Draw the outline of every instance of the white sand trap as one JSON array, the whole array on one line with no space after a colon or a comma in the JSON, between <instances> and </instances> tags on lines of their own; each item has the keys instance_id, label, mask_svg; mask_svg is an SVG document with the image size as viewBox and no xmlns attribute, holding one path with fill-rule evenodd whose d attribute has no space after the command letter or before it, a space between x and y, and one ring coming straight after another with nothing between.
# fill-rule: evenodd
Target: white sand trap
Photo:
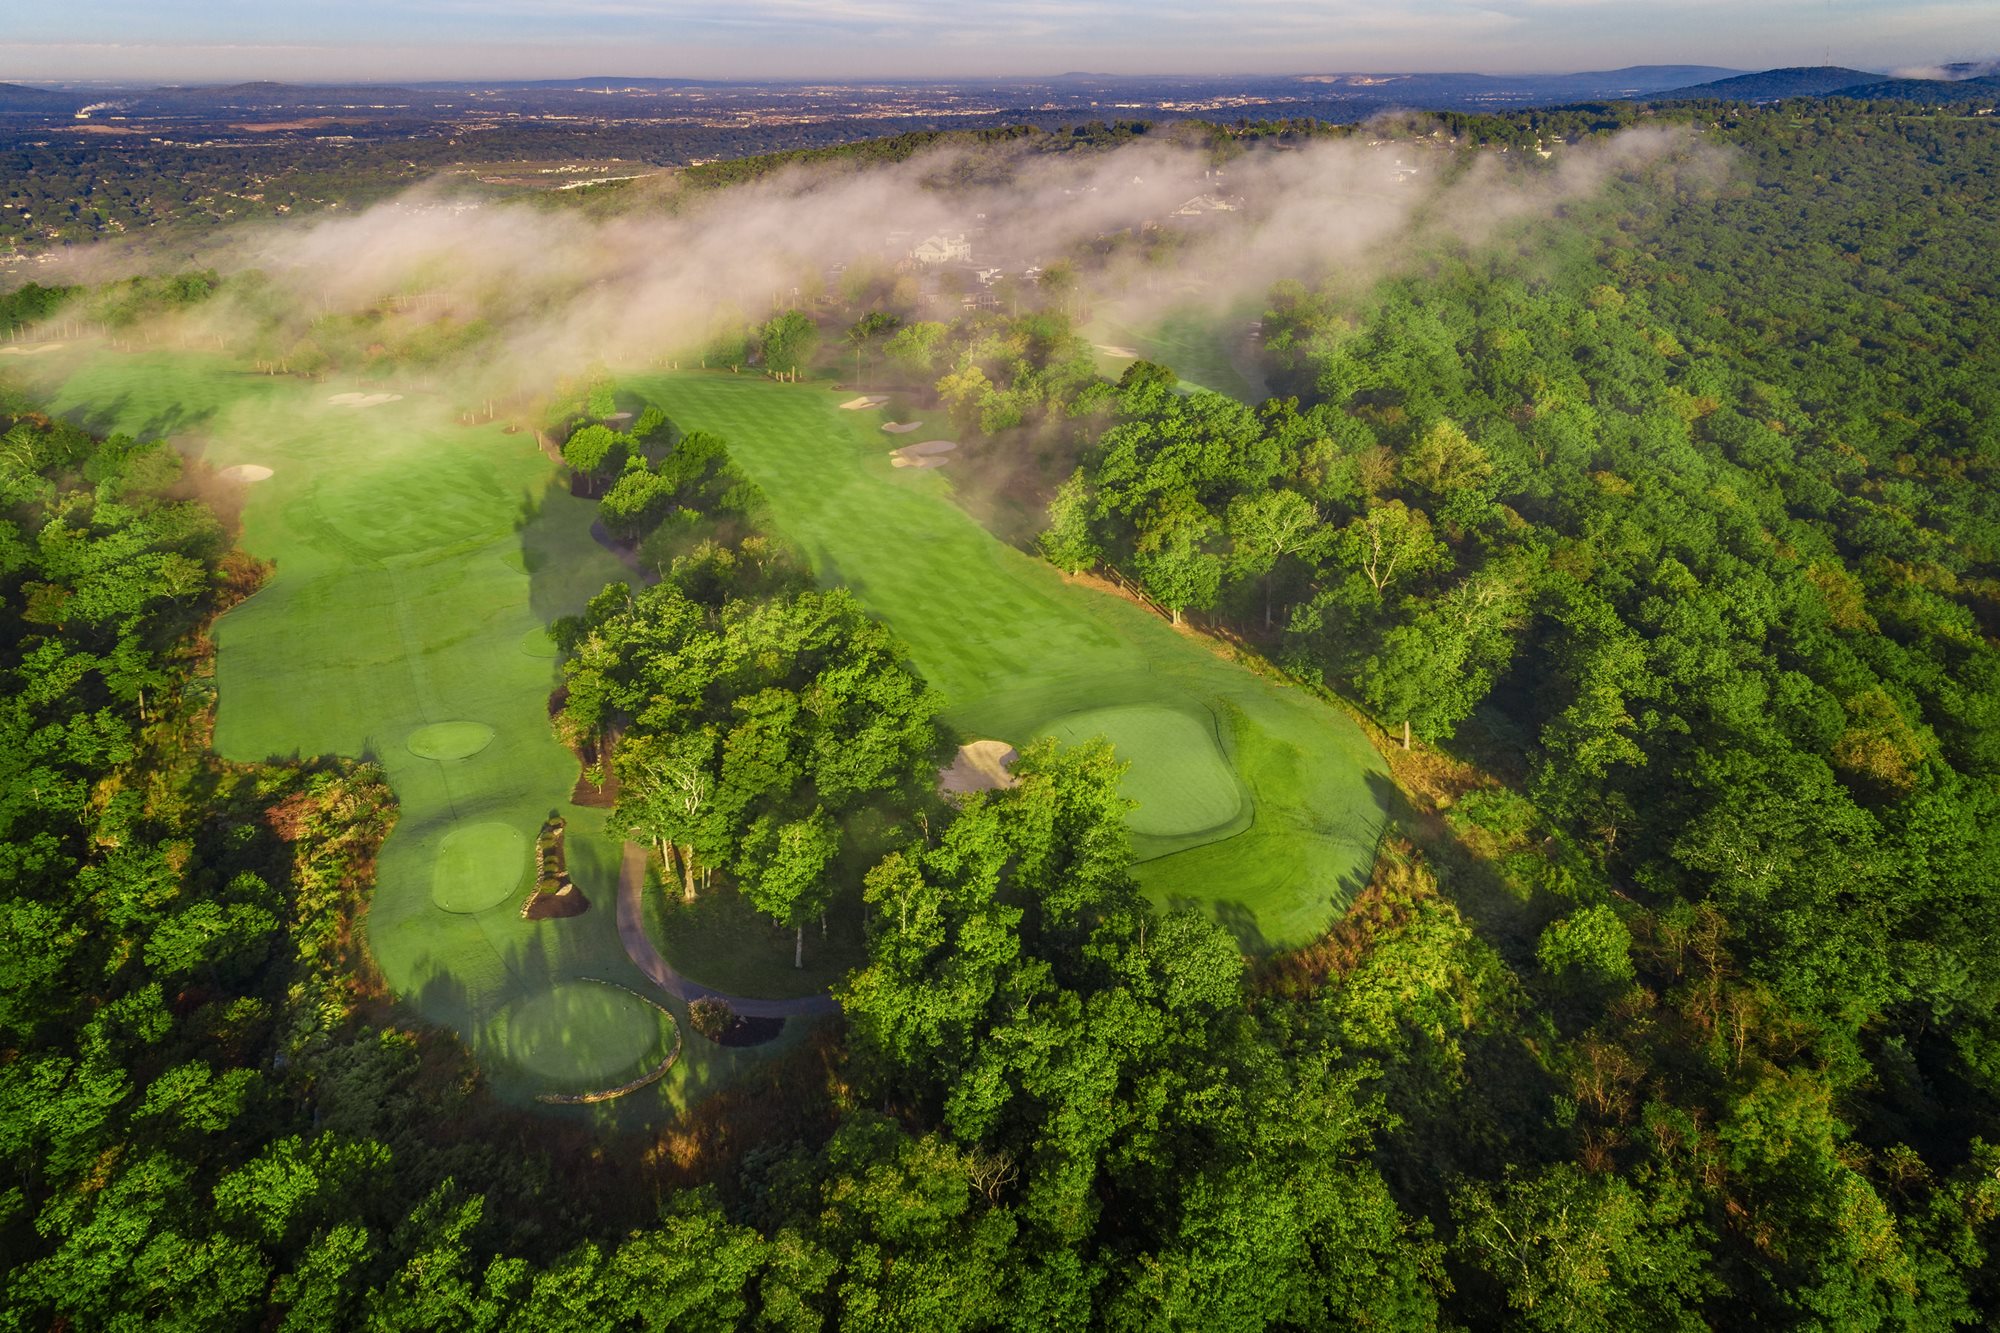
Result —
<instances>
[{"instance_id":1,"label":"white sand trap","mask_svg":"<svg viewBox=\"0 0 2000 1333\"><path fill-rule=\"evenodd\" d=\"M328 402L334 405L358 408L368 408L402 400L402 394L382 393L367 394L355 392L347 392L330 396Z\"/></svg>"},{"instance_id":2,"label":"white sand trap","mask_svg":"<svg viewBox=\"0 0 2000 1333\"><path fill-rule=\"evenodd\" d=\"M918 422L899 423L891 422L883 424L881 429L886 432L894 434L905 434L919 429L924 423Z\"/></svg>"},{"instance_id":3,"label":"white sand trap","mask_svg":"<svg viewBox=\"0 0 2000 1333\"><path fill-rule=\"evenodd\" d=\"M259 465L244 464L232 466L221 470L219 476L229 481L249 483L261 482L270 478L274 474L271 468Z\"/></svg>"},{"instance_id":4,"label":"white sand trap","mask_svg":"<svg viewBox=\"0 0 2000 1333\"><path fill-rule=\"evenodd\" d=\"M616 412L601 419L607 422L616 422L630 420L634 414L628 412Z\"/></svg>"},{"instance_id":5,"label":"white sand trap","mask_svg":"<svg viewBox=\"0 0 2000 1333\"><path fill-rule=\"evenodd\" d=\"M842 410L862 410L875 408L884 405L888 400L886 396L862 396L850 400L839 405Z\"/></svg>"},{"instance_id":6,"label":"white sand trap","mask_svg":"<svg viewBox=\"0 0 2000 1333\"><path fill-rule=\"evenodd\" d=\"M30 356L52 351L59 350L64 344L58 342L29 347L8 346L0 349L0 355Z\"/></svg>"},{"instance_id":7,"label":"white sand trap","mask_svg":"<svg viewBox=\"0 0 2000 1333\"><path fill-rule=\"evenodd\" d=\"M1134 349L1118 345L1095 344L1094 349L1109 356L1136 360L1140 358L1140 353Z\"/></svg>"},{"instance_id":8,"label":"white sand trap","mask_svg":"<svg viewBox=\"0 0 2000 1333\"><path fill-rule=\"evenodd\" d=\"M952 764L939 772L939 787L944 793L959 794L1016 787L1019 780L1009 770L1019 757L1015 748L1000 740L979 740L960 747Z\"/></svg>"},{"instance_id":9,"label":"white sand trap","mask_svg":"<svg viewBox=\"0 0 2000 1333\"><path fill-rule=\"evenodd\" d=\"M945 440L931 440L903 447L890 453L892 466L897 467L933 468L942 466L949 460L943 456L958 448L957 442Z\"/></svg>"}]
</instances>

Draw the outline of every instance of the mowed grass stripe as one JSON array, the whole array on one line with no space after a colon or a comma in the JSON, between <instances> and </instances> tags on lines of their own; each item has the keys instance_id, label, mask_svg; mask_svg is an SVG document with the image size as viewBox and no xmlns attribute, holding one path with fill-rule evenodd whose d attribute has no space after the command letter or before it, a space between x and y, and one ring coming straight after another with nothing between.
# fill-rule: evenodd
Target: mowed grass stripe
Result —
<instances>
[{"instance_id":1,"label":"mowed grass stripe","mask_svg":"<svg viewBox=\"0 0 2000 1333\"><path fill-rule=\"evenodd\" d=\"M1144 705L1214 718L1221 750L1250 797L1251 811L1220 840L1201 834L1136 837L1141 882L1159 902L1208 910L1252 949L1302 942L1324 928L1365 881L1384 821L1382 762L1352 721L1302 692L1261 679L1127 602L1068 583L1045 563L998 541L951 501L951 470L894 470L878 413L838 411L841 396L813 386L783 385L742 376L686 372L638 377L628 383L654 399L682 426L720 434L769 499L774 523L805 554L822 580L849 586L908 643L915 664L948 700L947 718L965 734L1020 743L1076 714ZM1148 774L1158 793L1201 785L1196 754L1186 775Z\"/></svg>"}]
</instances>

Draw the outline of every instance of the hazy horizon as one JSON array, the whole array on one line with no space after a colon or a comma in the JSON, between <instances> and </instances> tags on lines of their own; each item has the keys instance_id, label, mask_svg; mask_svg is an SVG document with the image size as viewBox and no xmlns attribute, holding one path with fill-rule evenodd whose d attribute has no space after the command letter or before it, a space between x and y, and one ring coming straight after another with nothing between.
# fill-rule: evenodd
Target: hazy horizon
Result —
<instances>
[{"instance_id":1,"label":"hazy horizon","mask_svg":"<svg viewBox=\"0 0 2000 1333\"><path fill-rule=\"evenodd\" d=\"M1613 0L1423 0L1388 6L1352 0L1250 0L1224 9L1180 0L994 0L962 15L916 0L691 0L308 0L276 8L249 0L215 0L196 13L131 0L78 0L17 17L0 48L0 80L16 82L108 81L207 82L265 79L307 82L612 77L737 81L1045 78L1076 70L1111 75L1247 77L1330 72L1469 72L1504 76L1684 64L1756 69L1829 63L1886 71L2000 54L2000 8L1986 0L1769 0L1755 8L1726 0L1667 0L1639 7Z\"/></svg>"}]
</instances>

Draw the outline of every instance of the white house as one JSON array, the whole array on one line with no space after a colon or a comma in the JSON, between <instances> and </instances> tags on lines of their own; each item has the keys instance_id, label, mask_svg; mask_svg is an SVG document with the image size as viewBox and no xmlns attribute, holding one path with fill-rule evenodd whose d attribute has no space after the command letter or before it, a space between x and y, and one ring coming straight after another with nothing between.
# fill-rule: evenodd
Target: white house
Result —
<instances>
[{"instance_id":1,"label":"white house","mask_svg":"<svg viewBox=\"0 0 2000 1333\"><path fill-rule=\"evenodd\" d=\"M972 252L970 242L962 232L950 234L934 234L913 248L909 255L917 262L927 266L948 263L970 261Z\"/></svg>"},{"instance_id":2,"label":"white house","mask_svg":"<svg viewBox=\"0 0 2000 1333\"><path fill-rule=\"evenodd\" d=\"M1173 216L1192 217L1214 213L1236 211L1239 205L1236 201L1224 198L1211 193L1204 193L1186 201L1173 211Z\"/></svg>"}]
</instances>

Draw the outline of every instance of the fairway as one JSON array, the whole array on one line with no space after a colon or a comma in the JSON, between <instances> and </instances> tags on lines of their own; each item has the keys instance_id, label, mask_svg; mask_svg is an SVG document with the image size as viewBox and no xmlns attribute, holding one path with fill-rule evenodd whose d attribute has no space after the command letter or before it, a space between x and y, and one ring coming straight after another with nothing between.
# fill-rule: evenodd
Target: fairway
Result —
<instances>
[{"instance_id":1,"label":"fairway","mask_svg":"<svg viewBox=\"0 0 2000 1333\"><path fill-rule=\"evenodd\" d=\"M40 357L35 376L56 409L99 431L170 437L217 468L270 468L269 478L240 486L243 549L276 565L264 588L218 621L216 749L229 760L334 754L381 763L399 800L397 826L382 847L363 931L382 978L415 1015L458 1031L500 1093L520 1102L644 1062L657 1050L661 1015L600 981L648 988L617 937L614 903L620 840L605 834L603 812L567 806L578 765L549 732L547 698L556 681L555 647L544 627L628 572L588 535L595 504L574 497L529 435L458 424L447 401L412 391L361 412L327 401L350 381L316 383L246 373L223 359L186 353ZM660 1083L619 1102L559 1112L645 1122L794 1040L769 1047L742 1052L694 1042ZM517 910L533 876L533 834L553 810L568 817L567 868L594 910L566 920L522 921Z\"/></svg>"},{"instance_id":2,"label":"fairway","mask_svg":"<svg viewBox=\"0 0 2000 1333\"><path fill-rule=\"evenodd\" d=\"M965 736L1022 744L1055 731L1106 733L1134 763L1127 791L1142 802L1133 824L1140 882L1157 902L1207 910L1252 950L1305 941L1323 930L1366 881L1384 818L1378 794L1386 785L1382 761L1350 719L1304 692L1258 677L1134 604L1064 580L1051 566L997 541L952 501L952 469L895 468L877 410L840 411L841 393L724 374L681 372L636 377L626 382L655 400L681 427L718 433L769 500L775 526L804 552L823 581L847 585L908 644L914 663L947 698L947 720Z\"/></svg>"}]
</instances>

